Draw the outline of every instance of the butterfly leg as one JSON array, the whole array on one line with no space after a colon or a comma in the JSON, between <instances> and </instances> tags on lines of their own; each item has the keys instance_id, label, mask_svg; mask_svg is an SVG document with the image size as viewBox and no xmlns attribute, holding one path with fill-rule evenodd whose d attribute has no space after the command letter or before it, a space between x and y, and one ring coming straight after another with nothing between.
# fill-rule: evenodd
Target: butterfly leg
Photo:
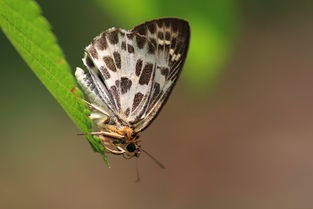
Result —
<instances>
[{"instance_id":1,"label":"butterfly leg","mask_svg":"<svg viewBox=\"0 0 313 209\"><path fill-rule=\"evenodd\" d=\"M113 144L111 139L109 138L107 138L103 136L100 136L102 137L98 137L101 139L104 146L110 153L118 155L125 153L125 151L121 148L117 146L116 146ZM114 147L118 149L119 150L115 150L111 148Z\"/></svg>"},{"instance_id":2,"label":"butterfly leg","mask_svg":"<svg viewBox=\"0 0 313 209\"><path fill-rule=\"evenodd\" d=\"M106 150L107 150L111 153L113 154L120 155L126 152L124 151L119 151L108 148L110 147L105 146Z\"/></svg>"},{"instance_id":3,"label":"butterfly leg","mask_svg":"<svg viewBox=\"0 0 313 209\"><path fill-rule=\"evenodd\" d=\"M103 130L107 130L111 132L116 133L120 135L125 136L125 130L129 130L126 127L121 130L117 128L113 125L108 125L107 122L111 119L108 116L98 112L94 112L88 117L93 120L94 120L98 128L102 129ZM130 131L132 131L131 129Z\"/></svg>"}]
</instances>

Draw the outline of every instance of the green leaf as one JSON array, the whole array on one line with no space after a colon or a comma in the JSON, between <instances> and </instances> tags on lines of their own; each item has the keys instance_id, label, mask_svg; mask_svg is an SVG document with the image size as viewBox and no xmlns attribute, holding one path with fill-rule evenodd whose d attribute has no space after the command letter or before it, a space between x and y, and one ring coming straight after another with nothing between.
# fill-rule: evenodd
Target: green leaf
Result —
<instances>
[{"instance_id":1,"label":"green leaf","mask_svg":"<svg viewBox=\"0 0 313 209\"><path fill-rule=\"evenodd\" d=\"M77 84L71 72L71 68L65 59L62 50L58 45L55 37L47 20L41 15L41 11L37 3L32 0L0 0L0 27L4 33L30 68L60 104L68 115L83 133L90 132L92 128L92 122L88 117L89 111L87 105L83 102L78 97L82 98L83 94L78 88L75 94L79 96L77 97L70 92ZM98 138L90 136L86 136L94 151L101 153L105 161L108 162L104 152L104 148L101 144Z\"/></svg>"}]
</instances>

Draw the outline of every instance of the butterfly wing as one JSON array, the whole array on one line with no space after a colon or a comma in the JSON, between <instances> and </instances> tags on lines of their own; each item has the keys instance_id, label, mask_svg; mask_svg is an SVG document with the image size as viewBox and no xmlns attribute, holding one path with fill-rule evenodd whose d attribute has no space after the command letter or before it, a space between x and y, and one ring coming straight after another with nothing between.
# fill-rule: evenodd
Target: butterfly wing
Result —
<instances>
[{"instance_id":1,"label":"butterfly wing","mask_svg":"<svg viewBox=\"0 0 313 209\"><path fill-rule=\"evenodd\" d=\"M184 20L176 18L163 18L149 21L135 27L132 31L135 31L144 36L155 46L155 54L156 58L154 76L150 97L145 110L145 117L138 121L136 125L135 131L139 132L145 129L155 118L165 104L180 74L184 64L188 50L190 37L190 28L188 22Z\"/></svg>"},{"instance_id":2,"label":"butterfly wing","mask_svg":"<svg viewBox=\"0 0 313 209\"><path fill-rule=\"evenodd\" d=\"M99 101L103 101L102 106L106 106L118 119L122 125L126 125L135 129L135 133L141 131L148 126L155 117L165 103L178 77L183 65L187 52L189 40L189 27L187 22L183 20L175 18L164 18L150 21L136 27L132 30L128 31L121 29L112 28L104 32L95 38L90 45L86 47L83 61L87 68L96 90L100 98Z\"/></svg>"}]
</instances>

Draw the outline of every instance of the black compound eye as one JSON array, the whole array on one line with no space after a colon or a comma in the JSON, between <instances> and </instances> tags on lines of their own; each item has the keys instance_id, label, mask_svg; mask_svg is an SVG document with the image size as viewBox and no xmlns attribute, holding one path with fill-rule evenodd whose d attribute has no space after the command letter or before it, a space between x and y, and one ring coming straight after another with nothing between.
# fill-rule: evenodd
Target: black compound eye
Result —
<instances>
[{"instance_id":1,"label":"black compound eye","mask_svg":"<svg viewBox=\"0 0 313 209\"><path fill-rule=\"evenodd\" d=\"M126 150L129 152L134 152L136 149L136 147L134 143L131 143L126 146Z\"/></svg>"}]
</instances>

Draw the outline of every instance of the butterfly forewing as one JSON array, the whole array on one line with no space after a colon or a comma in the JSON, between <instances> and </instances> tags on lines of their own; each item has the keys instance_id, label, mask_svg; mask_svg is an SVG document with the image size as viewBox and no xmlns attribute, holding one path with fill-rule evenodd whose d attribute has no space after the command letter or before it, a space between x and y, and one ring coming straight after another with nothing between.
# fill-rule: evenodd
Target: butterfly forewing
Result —
<instances>
[{"instance_id":1,"label":"butterfly forewing","mask_svg":"<svg viewBox=\"0 0 313 209\"><path fill-rule=\"evenodd\" d=\"M145 110L145 117L138 122L135 131L141 131L148 126L157 115L166 102L178 78L184 64L189 45L190 34L190 30L188 22L184 20L176 18L163 18L150 21L137 26L133 30L144 36L155 46L156 66L154 74L154 78L150 98Z\"/></svg>"},{"instance_id":2,"label":"butterfly forewing","mask_svg":"<svg viewBox=\"0 0 313 209\"><path fill-rule=\"evenodd\" d=\"M189 24L184 20L173 18L163 18L150 21L140 25L129 31L121 29L112 28L104 32L95 38L91 44L84 49L86 53L83 60L90 74L88 82L92 80L94 84L91 89L83 81L79 82L87 92L91 92L88 97L97 97L97 102L102 101L109 114L113 114L112 116L117 117L122 124L134 128L135 132L139 132L146 128L156 116L166 101L182 69L188 49L190 33Z\"/></svg>"}]
</instances>

